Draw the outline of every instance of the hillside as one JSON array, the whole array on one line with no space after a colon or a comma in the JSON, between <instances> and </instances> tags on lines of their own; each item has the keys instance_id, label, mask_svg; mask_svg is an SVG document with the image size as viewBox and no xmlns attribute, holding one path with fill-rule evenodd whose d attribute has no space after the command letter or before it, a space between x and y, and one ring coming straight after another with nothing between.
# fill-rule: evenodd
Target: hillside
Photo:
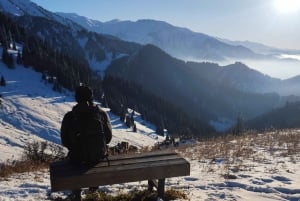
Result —
<instances>
[{"instance_id":1,"label":"hillside","mask_svg":"<svg viewBox=\"0 0 300 201\"><path fill-rule=\"evenodd\" d=\"M275 109L267 113L260 116L249 121L245 122L245 127L248 128L252 128L260 130L265 129L280 129L295 128L299 128L300 126L300 102L295 102L291 103L287 102L285 106Z\"/></svg>"},{"instance_id":2,"label":"hillside","mask_svg":"<svg viewBox=\"0 0 300 201\"><path fill-rule=\"evenodd\" d=\"M282 97L275 93L262 92L259 88L259 84L263 84L267 87L270 83L280 81L263 75L255 71L240 63L222 67L215 64L207 63L187 63L172 57L156 47L152 45L146 45L136 54L130 57L124 57L113 62L106 70L107 75L114 76L130 81L141 86L150 93L160 97L164 97L168 101L180 107L195 117L205 121L215 120L222 117L233 119L237 117L238 113L242 113L244 118L249 119L262 114L284 104L291 97Z\"/></svg>"},{"instance_id":3,"label":"hillside","mask_svg":"<svg viewBox=\"0 0 300 201\"><path fill-rule=\"evenodd\" d=\"M0 86L1 101L0 110L0 149L2 154L1 161L2 162L8 159L18 159L23 150L24 144L34 141L48 141L56 144L60 144L60 124L65 113L70 110L75 103L72 92L65 90L61 93L53 91L53 84L43 81L41 73L34 72L32 68L26 68L18 65L13 69L9 69L0 61L0 76L3 76L6 82L6 86ZM134 133L121 122L117 116L109 113L113 126L113 139L110 146L113 146L122 141L127 141L131 144L140 147L151 146L163 139L155 134L155 127L141 119L137 112L135 118L138 132ZM109 112L109 109L104 109ZM12 51L12 53L17 53Z\"/></svg>"}]
</instances>

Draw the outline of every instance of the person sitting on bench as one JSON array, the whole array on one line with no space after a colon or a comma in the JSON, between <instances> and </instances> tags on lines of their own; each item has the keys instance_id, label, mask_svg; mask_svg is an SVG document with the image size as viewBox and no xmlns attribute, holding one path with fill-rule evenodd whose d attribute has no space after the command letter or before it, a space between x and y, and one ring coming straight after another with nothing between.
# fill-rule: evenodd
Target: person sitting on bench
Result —
<instances>
[{"instance_id":1,"label":"person sitting on bench","mask_svg":"<svg viewBox=\"0 0 300 201\"><path fill-rule=\"evenodd\" d=\"M61 129L61 138L62 144L69 150L67 158L75 165L83 165L88 167L97 164L101 160L107 157L107 144L111 142L112 136L112 128L110 120L108 114L99 107L93 103L93 95L92 91L89 87L85 86L80 86L76 89L75 96L77 103L73 108L72 111L67 112L64 117L62 122ZM81 194L81 190L80 189L76 190L73 190L72 196L75 197L74 200L80 200ZM99 187L92 187L90 189L96 189Z\"/></svg>"}]
</instances>

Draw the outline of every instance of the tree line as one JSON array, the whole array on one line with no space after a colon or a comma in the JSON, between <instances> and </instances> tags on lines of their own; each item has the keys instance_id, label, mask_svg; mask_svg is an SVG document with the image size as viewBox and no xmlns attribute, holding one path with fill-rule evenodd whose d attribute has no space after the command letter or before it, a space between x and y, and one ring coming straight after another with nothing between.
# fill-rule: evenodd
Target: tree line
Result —
<instances>
[{"instance_id":1,"label":"tree line","mask_svg":"<svg viewBox=\"0 0 300 201\"><path fill-rule=\"evenodd\" d=\"M199 120L191 118L185 111L177 107L173 104L167 101L160 97L155 96L143 90L143 88L129 81L123 80L120 78L109 76L105 76L103 83L104 96L102 101L103 101L105 105L111 108L112 112L120 116L125 116L123 114L127 112L127 108L130 108L142 114L142 118L154 124L157 129L157 133L163 135L165 129L167 129L169 134L176 136L185 135L203 137L207 137L211 135L214 131L208 124Z\"/></svg>"},{"instance_id":2,"label":"tree line","mask_svg":"<svg viewBox=\"0 0 300 201\"><path fill-rule=\"evenodd\" d=\"M25 67L32 67L35 71L48 74L48 75L57 79L56 85L54 89L58 90L63 87L72 91L81 83L88 85L95 89L95 96L100 98L101 79L91 70L87 61L81 59L77 59L73 56L69 55L68 52L64 52L55 47L51 46L47 41L47 39L42 39L34 35L27 33L26 30L10 18L0 12L0 42L3 49L2 56L2 62L10 68L14 68L15 64L14 63L13 55L7 51L10 49L17 51L17 55L16 62L23 65ZM16 43L19 43L22 48L17 50Z\"/></svg>"}]
</instances>

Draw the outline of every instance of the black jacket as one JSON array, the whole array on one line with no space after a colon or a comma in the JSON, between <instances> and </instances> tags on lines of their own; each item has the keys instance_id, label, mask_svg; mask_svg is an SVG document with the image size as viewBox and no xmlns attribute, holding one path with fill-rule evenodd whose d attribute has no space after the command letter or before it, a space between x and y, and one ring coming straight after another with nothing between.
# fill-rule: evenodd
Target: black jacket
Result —
<instances>
[{"instance_id":1,"label":"black jacket","mask_svg":"<svg viewBox=\"0 0 300 201\"><path fill-rule=\"evenodd\" d=\"M108 114L104 111L94 104L82 103L78 103L80 104L75 105L72 110L65 114L65 115L62 122L61 129L61 140L63 145L68 148L69 152L69 154L68 154L71 159L75 157L75 160L80 153L76 153L79 151L76 145L76 137L74 133L74 114L76 114L76 116L80 116L80 118L84 119L89 116L94 115L98 115L103 123L103 129L105 137L106 144L107 144L111 141L112 137L112 128L110 120Z\"/></svg>"}]
</instances>

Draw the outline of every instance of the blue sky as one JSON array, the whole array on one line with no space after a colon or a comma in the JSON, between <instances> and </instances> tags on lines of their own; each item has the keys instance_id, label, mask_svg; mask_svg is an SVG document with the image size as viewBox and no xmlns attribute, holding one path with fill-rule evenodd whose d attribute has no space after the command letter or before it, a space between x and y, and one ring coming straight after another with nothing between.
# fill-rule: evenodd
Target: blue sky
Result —
<instances>
[{"instance_id":1,"label":"blue sky","mask_svg":"<svg viewBox=\"0 0 300 201\"><path fill-rule=\"evenodd\" d=\"M235 40L247 40L281 48L287 48L300 49L300 0L84 0L31 0L48 10L55 12L70 12L74 13L104 22L114 19L126 20L151 19L165 21L176 26L185 27L197 32L228 39Z\"/></svg>"}]
</instances>

